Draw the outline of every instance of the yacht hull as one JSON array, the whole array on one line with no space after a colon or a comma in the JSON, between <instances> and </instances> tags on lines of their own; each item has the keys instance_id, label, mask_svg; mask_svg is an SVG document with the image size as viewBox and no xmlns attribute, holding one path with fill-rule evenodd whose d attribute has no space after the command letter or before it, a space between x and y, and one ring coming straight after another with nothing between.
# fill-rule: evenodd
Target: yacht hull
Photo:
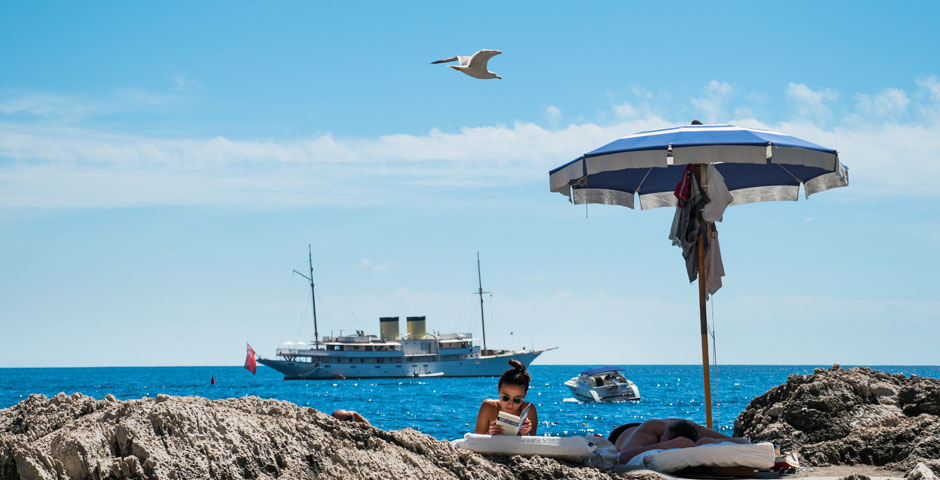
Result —
<instances>
[{"instance_id":1,"label":"yacht hull","mask_svg":"<svg viewBox=\"0 0 940 480\"><path fill-rule=\"evenodd\" d=\"M284 380L345 378L349 379L368 378L465 377L499 376L509 368L508 361L514 358L528 367L538 356L546 350L528 351L523 350L460 360L370 364L333 364L328 359L320 358L318 364L312 361L258 358L258 362L276 370L284 375Z\"/></svg>"}]
</instances>

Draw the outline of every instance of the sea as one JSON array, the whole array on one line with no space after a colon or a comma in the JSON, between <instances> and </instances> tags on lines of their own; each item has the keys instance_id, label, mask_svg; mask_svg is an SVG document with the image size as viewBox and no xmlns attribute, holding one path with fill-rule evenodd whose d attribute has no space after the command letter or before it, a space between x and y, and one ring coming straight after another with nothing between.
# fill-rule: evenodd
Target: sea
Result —
<instances>
[{"instance_id":1,"label":"sea","mask_svg":"<svg viewBox=\"0 0 940 480\"><path fill-rule=\"evenodd\" d=\"M152 397L162 393L179 396L197 396L215 399L249 396L283 400L329 413L337 409L351 409L359 412L375 426L387 430L413 428L441 440L454 440L472 431L482 399L497 397L497 377L460 378L370 379L284 381L278 372L259 365L255 375L241 367L111 367L89 368L0 368L0 410L12 407L32 394L53 396L60 392L71 395L76 392L99 399L111 394L122 400ZM606 436L617 425L654 418L679 417L705 424L702 369L696 365L646 365L624 366L624 374L637 385L642 398L638 401L596 404L577 401L563 383L593 365L534 365L529 368L532 380L526 399L536 405L539 419L538 434L554 436L581 436L592 433ZM716 430L732 435L734 421L751 400L775 386L785 383L789 375L813 373L814 369L831 366L767 366L730 365L712 367L713 420ZM940 378L940 366L869 366L882 372Z\"/></svg>"}]
</instances>

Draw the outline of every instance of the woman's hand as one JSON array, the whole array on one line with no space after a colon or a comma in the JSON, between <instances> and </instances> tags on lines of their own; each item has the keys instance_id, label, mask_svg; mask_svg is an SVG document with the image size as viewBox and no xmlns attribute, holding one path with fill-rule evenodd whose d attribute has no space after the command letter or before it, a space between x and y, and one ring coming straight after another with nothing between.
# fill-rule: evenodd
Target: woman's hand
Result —
<instances>
[{"instance_id":1,"label":"woman's hand","mask_svg":"<svg viewBox=\"0 0 940 480\"><path fill-rule=\"evenodd\" d=\"M529 435L532 430L532 424L530 419L526 418L520 427L519 432L520 435Z\"/></svg>"},{"instance_id":2,"label":"woman's hand","mask_svg":"<svg viewBox=\"0 0 940 480\"><path fill-rule=\"evenodd\" d=\"M498 424L496 420L494 418L494 420L490 422L489 427L487 433L490 435L498 435L502 433L502 427Z\"/></svg>"}]
</instances>

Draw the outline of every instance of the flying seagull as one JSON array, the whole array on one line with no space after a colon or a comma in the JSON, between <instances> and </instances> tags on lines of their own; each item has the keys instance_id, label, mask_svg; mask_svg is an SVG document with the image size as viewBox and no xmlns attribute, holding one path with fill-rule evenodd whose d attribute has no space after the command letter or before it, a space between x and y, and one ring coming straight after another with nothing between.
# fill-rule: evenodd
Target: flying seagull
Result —
<instances>
[{"instance_id":1,"label":"flying seagull","mask_svg":"<svg viewBox=\"0 0 940 480\"><path fill-rule=\"evenodd\" d=\"M501 77L487 70L487 62L494 56L503 53L498 50L493 50L483 49L470 56L456 56L435 61L430 63L435 64L446 63L455 61L459 62L459 65L450 65L450 67L478 79L490 79L494 78L501 79Z\"/></svg>"}]
</instances>

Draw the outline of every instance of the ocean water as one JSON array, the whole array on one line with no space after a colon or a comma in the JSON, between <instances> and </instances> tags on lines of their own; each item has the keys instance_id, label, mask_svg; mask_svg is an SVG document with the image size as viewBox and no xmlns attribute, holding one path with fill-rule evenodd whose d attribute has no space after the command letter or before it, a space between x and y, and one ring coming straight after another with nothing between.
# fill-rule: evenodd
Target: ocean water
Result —
<instances>
[{"instance_id":1,"label":"ocean water","mask_svg":"<svg viewBox=\"0 0 940 480\"><path fill-rule=\"evenodd\" d=\"M442 440L453 440L472 430L481 400L497 396L496 377L283 381L280 373L259 365L256 376L241 367L140 367L0 369L0 409L10 407L34 394L80 393L99 399L110 393L122 400L156 396L161 393L182 396L200 396L212 399L248 396L285 400L328 413L340 408L357 410L375 426L388 430L411 427ZM701 367L693 365L653 365L625 366L624 374L638 385L642 400L635 402L599 404L578 402L562 383L590 366L568 365L534 365L529 369L533 379L526 399L538 406L539 434L561 436L595 433L606 436L617 425L652 418L679 417L705 424ZM712 378L714 425L724 433L731 435L734 420L753 398L786 381L788 374L810 374L815 369L829 366L755 366L731 365L717 367ZM871 366L877 371L940 378L940 366Z\"/></svg>"}]
</instances>

